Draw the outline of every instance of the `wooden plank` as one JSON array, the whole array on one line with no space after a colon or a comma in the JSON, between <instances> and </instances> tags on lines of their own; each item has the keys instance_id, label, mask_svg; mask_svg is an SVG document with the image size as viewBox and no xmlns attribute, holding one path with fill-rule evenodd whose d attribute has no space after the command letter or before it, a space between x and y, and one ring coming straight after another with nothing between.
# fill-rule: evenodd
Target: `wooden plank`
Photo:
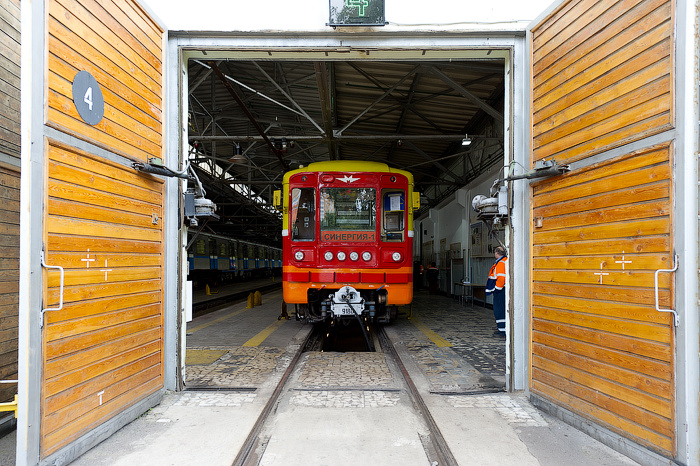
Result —
<instances>
[{"instance_id":1,"label":"wooden plank","mask_svg":"<svg viewBox=\"0 0 700 466\"><path fill-rule=\"evenodd\" d=\"M597 284L588 285L577 283L573 284L567 283L555 283L549 282L533 281L531 285L532 294L544 294L568 297L590 299L597 299L606 301L653 305L655 302L655 297L654 290L649 288L631 287L625 287L619 286L602 288ZM670 298L670 294L668 290L659 290L660 302L667 302Z\"/></svg>"},{"instance_id":2,"label":"wooden plank","mask_svg":"<svg viewBox=\"0 0 700 466\"><path fill-rule=\"evenodd\" d=\"M590 99L585 102L585 108L581 109L577 106L573 106L571 111L563 115L562 121L558 121L558 125L544 131L544 127L540 126L539 131L533 134L533 147L535 154L546 150L550 152L558 152L587 140L601 133L603 129L611 130L626 126L635 121L628 111L633 108L643 119L669 111L671 104L670 99L671 83L668 74L660 75L661 70L670 66L671 61L667 59L659 63L658 69L651 69L653 73L645 74L639 78L641 82L628 83L624 81L616 84L606 95L609 99L599 101ZM592 134L582 133L582 128L589 128Z\"/></svg>"},{"instance_id":3,"label":"wooden plank","mask_svg":"<svg viewBox=\"0 0 700 466\"><path fill-rule=\"evenodd\" d=\"M161 141L155 142L147 141L139 137L130 131L104 117L96 126L89 125L80 119L72 100L49 89L49 107L48 112L50 126L93 141L108 150L121 153L127 157L145 162L152 157L162 157L162 148L158 145Z\"/></svg>"},{"instance_id":4,"label":"wooden plank","mask_svg":"<svg viewBox=\"0 0 700 466\"><path fill-rule=\"evenodd\" d=\"M147 241L159 241L161 236L161 231L137 227L125 226L121 226L115 229L115 225L105 222L100 222L52 216L47 219L46 225L48 232L56 234L69 234L73 232L80 232L85 235L96 237L112 238Z\"/></svg>"},{"instance_id":5,"label":"wooden plank","mask_svg":"<svg viewBox=\"0 0 700 466\"><path fill-rule=\"evenodd\" d=\"M162 210L161 206L132 197L128 197L114 192L105 192L66 182L55 179L51 179L48 186L48 194L52 197L83 203L96 206L107 207L127 212L138 213L150 217L155 214L162 218Z\"/></svg>"},{"instance_id":6,"label":"wooden plank","mask_svg":"<svg viewBox=\"0 0 700 466\"><path fill-rule=\"evenodd\" d=\"M623 250L622 253L598 256L579 256L575 257L563 256L556 256L534 257L532 264L534 270L547 269L552 271L561 270L591 270L600 269L602 263L603 267L608 271L619 270L633 271L648 270L656 270L662 268L669 268L670 259L668 254L625 254Z\"/></svg>"},{"instance_id":7,"label":"wooden plank","mask_svg":"<svg viewBox=\"0 0 700 466\"><path fill-rule=\"evenodd\" d=\"M40 452L44 458L163 387L163 209L165 181L50 139L48 170L49 176L45 223L49 261L65 266L64 309L45 313L43 356L44 372ZM111 0L51 0L47 16L49 56L47 125L78 137L112 153L140 161L163 154L162 99L163 35L155 27L146 32L140 27L151 21L129 1L118 3ZM72 80L79 68L89 70L101 85L105 101L105 116L97 126L86 125L79 117L72 102ZM58 301L58 273L46 271L45 304L50 307Z\"/></svg>"},{"instance_id":8,"label":"wooden plank","mask_svg":"<svg viewBox=\"0 0 700 466\"><path fill-rule=\"evenodd\" d=\"M52 396L61 392L72 388L84 382L111 372L147 357L158 353L161 349L161 343L157 338L155 341L145 342L141 345L129 350L116 353L112 353L109 357L83 367L75 371L67 372L59 376L46 381L47 396Z\"/></svg>"},{"instance_id":9,"label":"wooden plank","mask_svg":"<svg viewBox=\"0 0 700 466\"><path fill-rule=\"evenodd\" d=\"M670 147L668 143L632 152L611 160L588 165L576 171L568 173L565 177L532 182L533 195L541 199L542 194L563 189L596 180L607 179L611 180L611 185L608 191L619 189L612 184L625 181L625 177L610 178L610 177L662 165L668 163L670 156ZM628 187L634 185L624 184Z\"/></svg>"},{"instance_id":10,"label":"wooden plank","mask_svg":"<svg viewBox=\"0 0 700 466\"><path fill-rule=\"evenodd\" d=\"M158 110L153 108L153 104L135 92L140 87L135 83L135 90L122 90L125 84L113 82L115 80L100 76L100 72L96 72L100 81L105 107L104 117L150 141L160 141L162 132L162 123L152 116ZM51 90L72 100L72 82L79 69L51 54L49 63L53 73L50 77L49 84ZM128 95L129 91L132 95L131 100L126 100L122 95ZM137 106L141 99L146 106L141 108Z\"/></svg>"},{"instance_id":11,"label":"wooden plank","mask_svg":"<svg viewBox=\"0 0 700 466\"><path fill-rule=\"evenodd\" d=\"M47 342L46 347L46 360L48 360L70 354L79 352L111 340L115 340L123 337L159 327L162 319L158 316L152 316L137 321L129 322L95 331L85 334L78 335L71 338Z\"/></svg>"},{"instance_id":12,"label":"wooden plank","mask_svg":"<svg viewBox=\"0 0 700 466\"><path fill-rule=\"evenodd\" d=\"M611 302L606 301L564 297L547 295L533 294L533 306L557 309L563 309L572 312L576 312L599 316L618 317L624 319L665 325L668 321L668 316L664 313L657 312L653 307L629 303Z\"/></svg>"},{"instance_id":13,"label":"wooden plank","mask_svg":"<svg viewBox=\"0 0 700 466\"><path fill-rule=\"evenodd\" d=\"M164 31L143 8L140 3L132 0L128 0L123 2L116 2L115 6L119 7L130 20L134 22L135 26L145 34L158 48L162 49L163 47L162 40L163 42ZM143 42L146 40L139 39Z\"/></svg>"},{"instance_id":14,"label":"wooden plank","mask_svg":"<svg viewBox=\"0 0 700 466\"><path fill-rule=\"evenodd\" d=\"M666 419L673 419L672 404L670 399L656 397L642 391L636 390L584 371L583 368L570 366L546 359L537 354L533 354L533 369L540 369L569 381L573 385L588 387L604 395L637 407L643 407L646 412L653 413ZM583 366L588 370L588 366Z\"/></svg>"},{"instance_id":15,"label":"wooden plank","mask_svg":"<svg viewBox=\"0 0 700 466\"><path fill-rule=\"evenodd\" d=\"M670 334L669 329L672 324L671 320L673 316L667 315L668 323L664 325L635 321L622 320L618 318L572 312L565 309L549 309L532 306L532 315L533 319L540 319L552 321L593 330L603 331L618 335L634 336L640 339L644 339L665 344L671 344L672 338Z\"/></svg>"},{"instance_id":16,"label":"wooden plank","mask_svg":"<svg viewBox=\"0 0 700 466\"><path fill-rule=\"evenodd\" d=\"M150 255L115 252L117 253L103 252L97 255L95 251L82 251L78 252L61 253L57 252L47 252L46 257L47 263L60 264L65 268L85 268L89 259L94 259L90 268L105 266L105 260L110 268L117 267L145 267L154 266L159 267L162 263L162 256L158 254L152 254ZM86 256L90 253L90 258Z\"/></svg>"},{"instance_id":17,"label":"wooden plank","mask_svg":"<svg viewBox=\"0 0 700 466\"><path fill-rule=\"evenodd\" d=\"M538 34L533 34L533 56L536 61L547 57L564 44L569 44L573 46L572 38L584 31L594 28L595 24L591 24L601 16L605 16L605 12L617 2L579 2L568 10L565 17L561 16L558 22L552 24L547 32L537 30ZM585 37L576 42L579 43L586 38Z\"/></svg>"},{"instance_id":18,"label":"wooden plank","mask_svg":"<svg viewBox=\"0 0 700 466\"><path fill-rule=\"evenodd\" d=\"M564 35L558 37L562 46L556 47L541 48L533 53L533 78L539 82L549 80L556 70L570 66L584 56L601 48L598 52L605 56L604 48L607 43L620 34L631 25L643 23L647 28L636 32L639 34L654 27L656 18L649 20L645 19L657 8L668 8L669 0L653 0L649 1L628 0L618 2L604 15L600 16L593 21L590 27L583 28L574 35L568 37Z\"/></svg>"},{"instance_id":19,"label":"wooden plank","mask_svg":"<svg viewBox=\"0 0 700 466\"><path fill-rule=\"evenodd\" d=\"M71 150L59 144L51 143L49 154L50 159L49 168L51 178L104 191L124 194L143 202L149 202L161 205L164 186L164 180L152 176L141 174L131 169L104 161L98 161L93 157L76 150Z\"/></svg>"},{"instance_id":20,"label":"wooden plank","mask_svg":"<svg viewBox=\"0 0 700 466\"><path fill-rule=\"evenodd\" d=\"M156 31L151 27L152 21L145 22L135 13L131 4L123 1L118 2L110 1L80 0L85 9L91 12L111 31L120 38L136 53L142 56L155 69L162 73L162 58L163 52L161 47L163 30ZM122 8L129 12L122 11Z\"/></svg>"},{"instance_id":21,"label":"wooden plank","mask_svg":"<svg viewBox=\"0 0 700 466\"><path fill-rule=\"evenodd\" d=\"M127 296L133 293L144 293L158 290L162 290L162 280L146 280L142 281L135 281L74 286L64 288L64 304L83 300L110 297L114 298ZM58 304L58 287L48 289L47 296L47 306L54 306Z\"/></svg>"},{"instance_id":22,"label":"wooden plank","mask_svg":"<svg viewBox=\"0 0 700 466\"><path fill-rule=\"evenodd\" d=\"M83 60L91 60L94 53L104 56L110 61L121 68L121 74L132 72L141 83L150 89L156 99L161 95L161 61L151 53L135 50L112 30L95 19L92 12L87 11L77 0L52 0L49 7L49 17L55 21L49 21L49 31L50 37L55 37L76 50L85 50ZM58 31L59 23L63 28L63 32ZM50 51L52 46L50 38L49 47ZM130 38L130 33L124 35ZM86 44L90 48L83 48Z\"/></svg>"},{"instance_id":23,"label":"wooden plank","mask_svg":"<svg viewBox=\"0 0 700 466\"><path fill-rule=\"evenodd\" d=\"M670 219L665 217L635 221L623 222L599 225L594 225L577 227L566 230L554 230L541 232L536 230L533 234L533 244L552 243L578 241L610 239L617 238L647 236L665 235L670 233Z\"/></svg>"},{"instance_id":24,"label":"wooden plank","mask_svg":"<svg viewBox=\"0 0 700 466\"><path fill-rule=\"evenodd\" d=\"M533 352L540 360L555 363L560 367L569 367L576 371L580 371L593 379L597 378L612 386L616 385L615 390L624 391L631 390L632 393L642 393L653 397L658 403L666 408L673 396L672 389L673 385L671 379L662 379L630 369L624 366L618 366L596 360L590 354L580 355L544 345L535 342L533 346ZM665 372L670 372L670 367ZM647 406L642 404L637 406Z\"/></svg>"},{"instance_id":25,"label":"wooden plank","mask_svg":"<svg viewBox=\"0 0 700 466\"><path fill-rule=\"evenodd\" d=\"M144 254L162 254L162 246L160 243L151 241L138 241L114 238L98 238L65 234L59 234L49 233L48 237L49 251L72 251L83 252L89 250L94 253L99 252L114 252Z\"/></svg>"},{"instance_id":26,"label":"wooden plank","mask_svg":"<svg viewBox=\"0 0 700 466\"><path fill-rule=\"evenodd\" d=\"M581 127L594 125L609 117L598 109L605 109L611 113L616 113L625 108L616 102L642 102L641 93L648 94L648 99L670 92L670 82L665 78L670 72L671 59L667 54L648 67L633 74L631 76L599 90L587 98L577 101L574 94L567 95L561 103L562 109L541 121L533 126L534 143L536 148L557 141L578 131ZM667 111L669 107L661 107L659 112ZM657 59L660 57L650 57L650 59Z\"/></svg>"},{"instance_id":27,"label":"wooden plank","mask_svg":"<svg viewBox=\"0 0 700 466\"><path fill-rule=\"evenodd\" d=\"M159 207L153 208L151 212L131 212L127 210L121 210L109 207L94 206L78 202L60 200L53 198L49 198L47 205L49 215L68 217L77 220L84 220L124 225L160 231L161 229L160 215L155 216L160 220L154 225L152 214L161 209Z\"/></svg>"},{"instance_id":28,"label":"wooden plank","mask_svg":"<svg viewBox=\"0 0 700 466\"><path fill-rule=\"evenodd\" d=\"M615 102L619 109L626 109L615 116L615 109L607 109L610 113L608 118L587 128L580 137L573 135L538 149L533 156L533 160L539 160L545 158L554 158L562 164L570 164L602 152L672 129L672 120L670 111L663 109L669 106L670 93L666 93L640 105L634 106L636 102L630 101Z\"/></svg>"},{"instance_id":29,"label":"wooden plank","mask_svg":"<svg viewBox=\"0 0 700 466\"><path fill-rule=\"evenodd\" d=\"M115 340L108 341L101 345L90 348L82 352L62 357L56 358L46 362L45 371L46 380L49 380L66 372L73 371L101 360L106 355L117 354L120 352L130 350L146 342L153 341L160 339L160 328L155 328L136 334L132 334L122 338Z\"/></svg>"},{"instance_id":30,"label":"wooden plank","mask_svg":"<svg viewBox=\"0 0 700 466\"><path fill-rule=\"evenodd\" d=\"M576 340L538 331L533 331L533 343L541 346L555 349L580 356L586 359L579 367L587 367L587 360L599 362L609 365L605 374L598 374L616 376L614 366L621 367L624 371L632 367L635 371L648 377L652 380L661 380L666 382L665 389L670 390L670 383L673 379L673 370L670 363L640 356L632 352L610 349ZM667 392L665 397L669 397Z\"/></svg>"},{"instance_id":31,"label":"wooden plank","mask_svg":"<svg viewBox=\"0 0 700 466\"><path fill-rule=\"evenodd\" d=\"M161 310L161 303L158 302L153 304L120 310L115 312L98 314L69 320L58 323L52 323L46 324L46 341L50 342L98 331L106 327L137 321L147 318L158 316Z\"/></svg>"},{"instance_id":32,"label":"wooden plank","mask_svg":"<svg viewBox=\"0 0 700 466\"><path fill-rule=\"evenodd\" d=\"M84 286L94 284L116 284L121 282L134 281L158 280L162 275L162 271L160 267L149 267L115 268L109 265L109 268L102 268L101 264L91 268L69 269L64 271L64 285L65 289L75 286ZM46 282L49 287L58 287L60 281L59 274L51 274Z\"/></svg>"},{"instance_id":33,"label":"wooden plank","mask_svg":"<svg viewBox=\"0 0 700 466\"><path fill-rule=\"evenodd\" d=\"M20 173L18 168L16 172L5 168L0 168L0 184L5 187L20 190Z\"/></svg>"},{"instance_id":34,"label":"wooden plank","mask_svg":"<svg viewBox=\"0 0 700 466\"><path fill-rule=\"evenodd\" d=\"M638 71L651 65L662 57L670 55L670 40L671 22L666 22L637 37L631 29L629 37L619 36L607 47L613 52L603 59L597 54L589 54L570 67L563 69L551 79L533 89L533 123L537 124L562 110L566 101L579 102L591 97L610 83L605 77L614 73L618 81L626 79Z\"/></svg>"},{"instance_id":35,"label":"wooden plank","mask_svg":"<svg viewBox=\"0 0 700 466\"><path fill-rule=\"evenodd\" d=\"M551 216L567 214L609 208L626 204L670 198L670 180L662 180L658 182L642 185L630 186L620 189L616 189L596 194L592 194L567 200L560 201L553 204L545 204L545 200L541 197L533 200L533 215L544 219Z\"/></svg>"},{"instance_id":36,"label":"wooden plank","mask_svg":"<svg viewBox=\"0 0 700 466\"><path fill-rule=\"evenodd\" d=\"M158 303L162 302L162 290L158 289L149 292L128 294L116 299L111 296L107 297L69 303L65 303L64 312L49 312L45 314L45 324L47 327L55 323L70 321L76 319L124 310L140 306L146 306L154 303Z\"/></svg>"},{"instance_id":37,"label":"wooden plank","mask_svg":"<svg viewBox=\"0 0 700 466\"><path fill-rule=\"evenodd\" d=\"M638 219L648 219L660 217L669 217L671 211L668 199L649 201L612 207L578 213L568 214L564 214L543 218L542 226L538 228L538 232L551 231L579 227L594 224L600 225L621 222Z\"/></svg>"},{"instance_id":38,"label":"wooden plank","mask_svg":"<svg viewBox=\"0 0 700 466\"><path fill-rule=\"evenodd\" d=\"M633 23L619 34L611 37L604 43L594 50L584 50L575 57L576 59L567 66L556 65L547 70L534 81L533 97L536 101L534 109L537 113L551 103L563 97L570 92L575 92L577 88L598 79L602 79L614 69L654 46L670 42L671 31L670 8L661 8L652 12L642 21Z\"/></svg>"},{"instance_id":39,"label":"wooden plank","mask_svg":"<svg viewBox=\"0 0 700 466\"><path fill-rule=\"evenodd\" d=\"M76 439L85 432L112 418L128 406L157 391L162 384L162 378L155 373L159 367L138 374L138 378L125 380L116 385L105 388L105 392L102 396L103 406L98 404L99 397L87 398L75 406L65 409L68 411L87 413L72 423L56 423L62 426L57 430L49 433L42 431L44 441L42 444L43 454L48 456ZM106 401L108 394L110 401ZM96 408L90 409L91 405Z\"/></svg>"},{"instance_id":40,"label":"wooden plank","mask_svg":"<svg viewBox=\"0 0 700 466\"><path fill-rule=\"evenodd\" d=\"M664 435L652 430L637 422L629 420L607 409L599 407L598 402L604 406L611 405L615 408L617 404L616 400L603 399L602 395L598 395L581 387L584 394L572 395L560 389L561 381L552 377L545 383L538 380L533 382L533 392L554 400L559 404L574 412L603 425L618 433L652 449L668 456L672 456L671 452L673 448L672 434ZM586 400L580 397L586 395ZM659 426L660 431L663 426ZM537 375L542 374L538 371Z\"/></svg>"},{"instance_id":41,"label":"wooden plank","mask_svg":"<svg viewBox=\"0 0 700 466\"><path fill-rule=\"evenodd\" d=\"M670 239L668 235L651 235L643 237L631 238L603 239L597 239L570 243L546 244L533 245L533 256L559 256L563 255L572 256L578 256L598 254L610 254L611 251L624 251L640 253L660 252L669 251L670 245Z\"/></svg>"},{"instance_id":42,"label":"wooden plank","mask_svg":"<svg viewBox=\"0 0 700 466\"><path fill-rule=\"evenodd\" d=\"M107 391L110 387L115 386L118 382L127 380L140 372L152 368L159 367L160 355L155 353L138 360L90 380L87 380L74 387L47 398L46 409L48 414L52 413L72 405L89 396L91 397L103 390ZM103 396L103 402L107 400Z\"/></svg>"}]
</instances>

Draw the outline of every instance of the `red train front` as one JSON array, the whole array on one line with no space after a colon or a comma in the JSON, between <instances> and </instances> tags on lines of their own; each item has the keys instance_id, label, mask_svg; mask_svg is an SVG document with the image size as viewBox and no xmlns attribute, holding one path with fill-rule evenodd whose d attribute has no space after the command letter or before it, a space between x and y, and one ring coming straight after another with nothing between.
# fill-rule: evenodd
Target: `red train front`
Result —
<instances>
[{"instance_id":1,"label":"red train front","mask_svg":"<svg viewBox=\"0 0 700 466\"><path fill-rule=\"evenodd\" d=\"M412 302L413 212L420 204L419 194L413 192L413 177L408 171L391 169L384 163L348 161L331 161L317 163L286 173L281 198L275 203L283 206L283 301L297 306L297 316L313 323L332 318L341 319L362 316L373 322L389 322L396 314L396 307Z\"/></svg>"}]
</instances>

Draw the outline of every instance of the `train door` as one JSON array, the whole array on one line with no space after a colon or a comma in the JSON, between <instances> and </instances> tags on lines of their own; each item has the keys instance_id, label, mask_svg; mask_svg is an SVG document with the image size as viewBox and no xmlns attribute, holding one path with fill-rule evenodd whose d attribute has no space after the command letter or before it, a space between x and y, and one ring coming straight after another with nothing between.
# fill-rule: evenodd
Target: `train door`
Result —
<instances>
[{"instance_id":1,"label":"train door","mask_svg":"<svg viewBox=\"0 0 700 466\"><path fill-rule=\"evenodd\" d=\"M165 187L162 179L136 172L131 163L163 157L163 30L135 0L93 2L89 0L62 1L22 2L22 153L20 287L20 393L17 436L17 464L62 463L72 459L158 402L164 386L163 278L164 262L163 228Z\"/></svg>"},{"instance_id":2,"label":"train door","mask_svg":"<svg viewBox=\"0 0 700 466\"><path fill-rule=\"evenodd\" d=\"M673 309L675 257L673 231L675 133L674 106L674 9L671 1L644 0L631 5L584 0L564 2L529 30L531 77L531 163L547 160L570 165L571 172L531 184L531 271L530 302L531 334L530 388L534 399L542 405L565 410L620 436L622 444L636 444L670 458L676 455L676 382L674 378L676 322L673 315L656 308Z\"/></svg>"}]
</instances>

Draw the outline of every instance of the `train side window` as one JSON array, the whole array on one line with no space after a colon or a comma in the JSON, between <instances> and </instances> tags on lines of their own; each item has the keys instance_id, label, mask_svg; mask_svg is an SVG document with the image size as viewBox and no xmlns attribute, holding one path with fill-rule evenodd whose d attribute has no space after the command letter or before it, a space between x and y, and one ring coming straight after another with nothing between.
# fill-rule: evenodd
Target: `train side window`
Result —
<instances>
[{"instance_id":1,"label":"train side window","mask_svg":"<svg viewBox=\"0 0 700 466\"><path fill-rule=\"evenodd\" d=\"M404 238L404 232L405 226L404 222L405 216L405 197L404 192L385 192L383 195L383 227L384 231L382 236L385 241L402 241Z\"/></svg>"},{"instance_id":2,"label":"train side window","mask_svg":"<svg viewBox=\"0 0 700 466\"><path fill-rule=\"evenodd\" d=\"M315 194L313 188L293 188L291 195L291 229L292 233L291 240L308 241L314 240L315 234Z\"/></svg>"}]
</instances>

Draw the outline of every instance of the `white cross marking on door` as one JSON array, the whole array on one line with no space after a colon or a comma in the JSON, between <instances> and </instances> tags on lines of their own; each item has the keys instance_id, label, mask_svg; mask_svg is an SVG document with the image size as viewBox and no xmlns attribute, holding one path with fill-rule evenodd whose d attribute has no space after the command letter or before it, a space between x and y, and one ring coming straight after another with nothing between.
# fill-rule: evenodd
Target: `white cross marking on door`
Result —
<instances>
[{"instance_id":1,"label":"white cross marking on door","mask_svg":"<svg viewBox=\"0 0 700 466\"><path fill-rule=\"evenodd\" d=\"M100 269L100 271L104 271L105 275L105 281L107 281L107 273L110 271L112 271L112 269L106 269L107 265L107 259L105 259L105 267L104 269Z\"/></svg>"},{"instance_id":2,"label":"white cross marking on door","mask_svg":"<svg viewBox=\"0 0 700 466\"><path fill-rule=\"evenodd\" d=\"M623 255L622 256L622 260L616 261L614 262L617 263L621 263L622 265L622 269L625 270L625 264L631 263L633 262L628 260L626 261L624 257L625 251L622 251Z\"/></svg>"},{"instance_id":3,"label":"white cross marking on door","mask_svg":"<svg viewBox=\"0 0 700 466\"><path fill-rule=\"evenodd\" d=\"M602 284L603 276L604 275L609 275L609 273L602 272L603 268L604 262L601 262L600 269L601 267L601 272L597 272L593 274L595 275L599 275L599 283Z\"/></svg>"},{"instance_id":4,"label":"white cross marking on door","mask_svg":"<svg viewBox=\"0 0 700 466\"><path fill-rule=\"evenodd\" d=\"M89 249L87 249L87 257L86 259L82 259L80 260L86 262L86 268L89 268L89 263L96 260L94 258L92 259L90 258Z\"/></svg>"}]
</instances>

